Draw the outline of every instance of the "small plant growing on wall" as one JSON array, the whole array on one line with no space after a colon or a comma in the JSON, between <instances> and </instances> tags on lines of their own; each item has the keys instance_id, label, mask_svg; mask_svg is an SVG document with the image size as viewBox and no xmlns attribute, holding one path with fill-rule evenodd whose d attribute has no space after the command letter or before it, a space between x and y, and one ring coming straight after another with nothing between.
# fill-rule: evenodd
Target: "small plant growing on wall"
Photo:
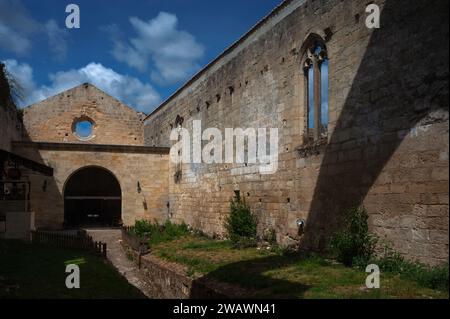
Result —
<instances>
[{"instance_id":1,"label":"small plant growing on wall","mask_svg":"<svg viewBox=\"0 0 450 319\"><path fill-rule=\"evenodd\" d=\"M225 222L225 227L228 233L228 236L230 240L236 248L240 248L256 246L257 243L256 239L257 233L257 220L255 215L253 215L245 200L241 198L240 193L236 192L234 197L230 203L230 213Z\"/></svg>"}]
</instances>

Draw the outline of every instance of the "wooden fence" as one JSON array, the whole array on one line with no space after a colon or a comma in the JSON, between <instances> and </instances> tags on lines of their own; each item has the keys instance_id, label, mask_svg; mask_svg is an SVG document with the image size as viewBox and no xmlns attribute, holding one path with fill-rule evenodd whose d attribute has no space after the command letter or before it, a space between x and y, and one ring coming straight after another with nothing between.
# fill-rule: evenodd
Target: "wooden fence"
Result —
<instances>
[{"instance_id":1,"label":"wooden fence","mask_svg":"<svg viewBox=\"0 0 450 319\"><path fill-rule=\"evenodd\" d=\"M43 244L61 248L77 249L87 251L95 254L104 258L106 258L107 250L107 244L99 241L100 242L95 241L84 231L79 231L75 234L62 233L58 232L42 231L31 231L31 242L34 244Z\"/></svg>"}]
</instances>

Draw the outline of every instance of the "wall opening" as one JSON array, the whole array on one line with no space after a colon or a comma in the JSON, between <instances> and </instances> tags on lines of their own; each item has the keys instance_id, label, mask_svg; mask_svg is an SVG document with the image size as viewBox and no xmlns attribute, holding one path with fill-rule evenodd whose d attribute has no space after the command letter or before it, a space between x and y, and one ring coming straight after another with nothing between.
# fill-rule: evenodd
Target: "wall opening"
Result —
<instances>
[{"instance_id":1,"label":"wall opening","mask_svg":"<svg viewBox=\"0 0 450 319\"><path fill-rule=\"evenodd\" d=\"M75 119L72 125L72 130L74 135L80 140L84 141L92 139L94 135L95 122L91 119L85 116L81 116L83 117L77 118Z\"/></svg>"},{"instance_id":2,"label":"wall opening","mask_svg":"<svg viewBox=\"0 0 450 319\"><path fill-rule=\"evenodd\" d=\"M328 107L328 56L326 47L322 39L316 35L310 35L303 45L305 49L303 66L306 86L305 87L307 111L307 118L308 138L312 139L316 142L327 137L328 133L329 112Z\"/></svg>"},{"instance_id":3,"label":"wall opening","mask_svg":"<svg viewBox=\"0 0 450 319\"><path fill-rule=\"evenodd\" d=\"M99 167L87 167L79 170L70 176L66 183L64 190L64 221L65 227L71 228L84 227L113 227L121 225L121 190L119 182L113 174L107 170Z\"/></svg>"}]
</instances>

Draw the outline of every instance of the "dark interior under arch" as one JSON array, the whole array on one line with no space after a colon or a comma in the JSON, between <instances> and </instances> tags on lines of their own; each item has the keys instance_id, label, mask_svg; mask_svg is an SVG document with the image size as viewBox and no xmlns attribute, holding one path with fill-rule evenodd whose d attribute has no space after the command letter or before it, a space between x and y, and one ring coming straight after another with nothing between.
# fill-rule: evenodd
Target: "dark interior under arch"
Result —
<instances>
[{"instance_id":1,"label":"dark interior under arch","mask_svg":"<svg viewBox=\"0 0 450 319\"><path fill-rule=\"evenodd\" d=\"M120 185L115 176L108 171L98 167L87 167L75 172L67 181L64 192L65 216L65 226L69 228L84 227L112 227L120 225L121 221L121 190Z\"/></svg>"}]
</instances>

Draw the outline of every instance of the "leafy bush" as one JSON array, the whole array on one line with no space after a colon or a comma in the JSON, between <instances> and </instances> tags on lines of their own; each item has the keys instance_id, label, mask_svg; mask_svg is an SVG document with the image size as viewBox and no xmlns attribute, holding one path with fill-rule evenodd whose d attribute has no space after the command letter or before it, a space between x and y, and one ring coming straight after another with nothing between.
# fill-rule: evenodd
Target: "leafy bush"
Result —
<instances>
[{"instance_id":1,"label":"leafy bush","mask_svg":"<svg viewBox=\"0 0 450 319\"><path fill-rule=\"evenodd\" d=\"M155 227L159 227L157 223L155 222L153 223L147 220L138 220L134 222L136 223L132 229L132 232L137 236L141 238L149 237L151 233L155 231Z\"/></svg>"},{"instance_id":2,"label":"leafy bush","mask_svg":"<svg viewBox=\"0 0 450 319\"><path fill-rule=\"evenodd\" d=\"M380 268L381 271L386 272L401 273L407 270L405 269L410 267L410 265L407 265L403 256L399 253L393 249L389 243L385 243L379 251L376 259L375 257L371 263L377 264Z\"/></svg>"},{"instance_id":3,"label":"leafy bush","mask_svg":"<svg viewBox=\"0 0 450 319\"><path fill-rule=\"evenodd\" d=\"M133 227L133 231L138 237L143 238L147 238L150 246L163 242L168 242L187 235L190 233L189 227L184 223L179 224L175 224L168 220L163 224L161 225L156 221L152 222L145 220L140 220L135 222L135 226Z\"/></svg>"},{"instance_id":4,"label":"leafy bush","mask_svg":"<svg viewBox=\"0 0 450 319\"><path fill-rule=\"evenodd\" d=\"M366 264L371 259L375 251L376 241L377 243L376 237L369 234L368 227L368 215L366 210L360 206L356 208L352 208L345 211L343 227L341 231L336 232L331 238L330 243L330 249L334 254L338 261L342 262L345 266L351 266L357 264Z\"/></svg>"},{"instance_id":5,"label":"leafy bush","mask_svg":"<svg viewBox=\"0 0 450 319\"><path fill-rule=\"evenodd\" d=\"M251 247L256 246L257 242L256 238L257 234L257 219L252 213L249 207L245 202L245 200L242 200L238 192L235 196L230 203L230 214L226 220L225 227L228 233L228 236L234 247L239 248Z\"/></svg>"},{"instance_id":6,"label":"leafy bush","mask_svg":"<svg viewBox=\"0 0 450 319\"><path fill-rule=\"evenodd\" d=\"M175 224L168 220L150 235L149 245L154 245L159 243L171 241L184 236L188 235L190 233L189 228L184 222L180 224Z\"/></svg>"},{"instance_id":7,"label":"leafy bush","mask_svg":"<svg viewBox=\"0 0 450 319\"><path fill-rule=\"evenodd\" d=\"M425 287L442 290L447 292L449 288L449 263L447 263L442 265L433 267L429 267L423 266L421 270L416 274L415 278L419 284Z\"/></svg>"}]
</instances>

